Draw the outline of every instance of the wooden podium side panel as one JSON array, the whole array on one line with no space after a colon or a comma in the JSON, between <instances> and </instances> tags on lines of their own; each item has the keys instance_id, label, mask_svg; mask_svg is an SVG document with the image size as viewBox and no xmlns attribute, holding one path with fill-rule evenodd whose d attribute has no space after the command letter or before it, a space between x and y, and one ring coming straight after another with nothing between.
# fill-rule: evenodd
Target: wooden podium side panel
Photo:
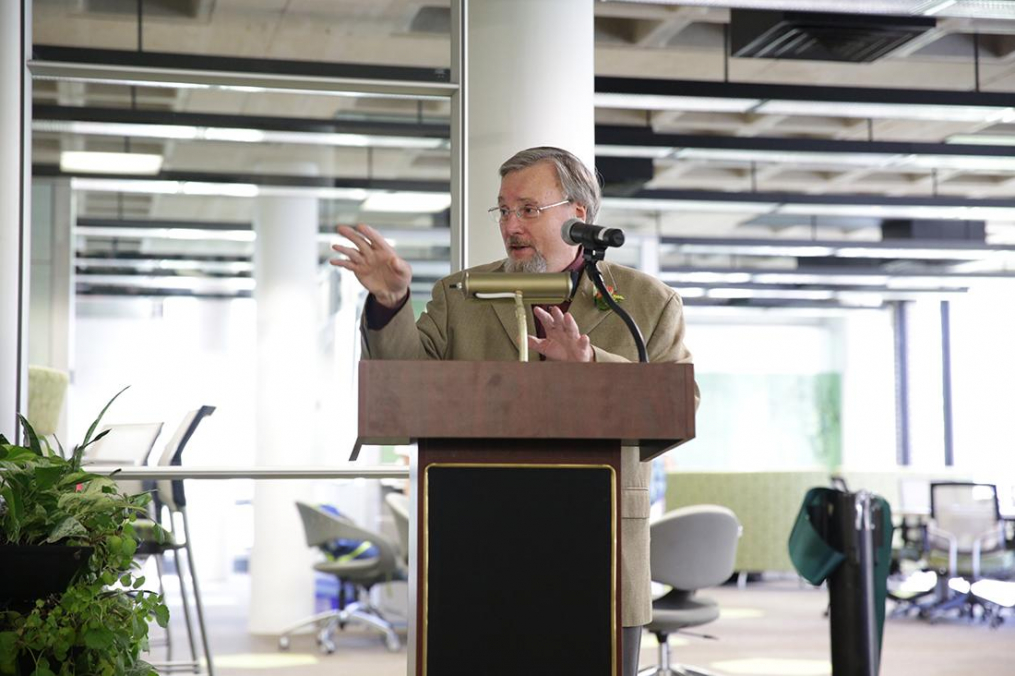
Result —
<instances>
[{"instance_id":1,"label":"wooden podium side panel","mask_svg":"<svg viewBox=\"0 0 1015 676\"><path fill-rule=\"evenodd\" d=\"M452 676L480 673L496 676L529 673L577 673L608 676L619 674L620 634L619 555L620 502L619 447L606 442L582 443L579 450L570 442L536 442L530 449L513 441L499 450L497 442L468 450L466 441L420 443L419 595L417 606L417 673L432 676Z\"/></svg>"}]
</instances>

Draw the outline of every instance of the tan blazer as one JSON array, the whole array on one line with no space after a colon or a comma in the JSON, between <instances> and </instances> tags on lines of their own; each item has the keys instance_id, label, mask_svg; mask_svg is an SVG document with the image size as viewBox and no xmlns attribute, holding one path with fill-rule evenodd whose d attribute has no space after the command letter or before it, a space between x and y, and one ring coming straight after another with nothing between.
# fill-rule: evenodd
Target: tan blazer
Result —
<instances>
[{"instance_id":1,"label":"tan blazer","mask_svg":"<svg viewBox=\"0 0 1015 676\"><path fill-rule=\"evenodd\" d=\"M487 361L516 360L518 356L516 323L513 303L482 303L465 299L461 291L450 288L462 278L460 272L436 282L424 314L415 323L409 302L379 331L370 330L363 319L364 359L446 359ZM637 448L625 448L622 453L622 625L639 626L651 621L648 517L650 464L638 462ZM634 317L645 338L649 361L691 363L693 357L683 344L685 328L681 300L675 291L652 277L626 267L603 262L599 266L606 283L624 297L623 308ZM594 301L595 290L592 281L584 274L569 310L582 333L589 335L596 361L637 361L637 350L625 323L613 312L600 310ZM504 261L472 268L484 272L503 270ZM528 334L536 334L531 308L527 312ZM530 350L529 361L539 361L539 354Z\"/></svg>"}]
</instances>

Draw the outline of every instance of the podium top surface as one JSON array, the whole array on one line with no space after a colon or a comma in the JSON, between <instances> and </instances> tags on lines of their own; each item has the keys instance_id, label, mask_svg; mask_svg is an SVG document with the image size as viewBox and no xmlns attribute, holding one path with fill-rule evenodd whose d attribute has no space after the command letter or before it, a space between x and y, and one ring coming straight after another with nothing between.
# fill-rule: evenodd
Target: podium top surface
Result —
<instances>
[{"instance_id":1,"label":"podium top surface","mask_svg":"<svg viewBox=\"0 0 1015 676\"><path fill-rule=\"evenodd\" d=\"M467 439L610 439L641 447L641 460L648 460L695 437L694 366L687 364L431 361L364 360L359 367L358 443L351 459L355 460L361 444L403 444L426 438Z\"/></svg>"}]
</instances>

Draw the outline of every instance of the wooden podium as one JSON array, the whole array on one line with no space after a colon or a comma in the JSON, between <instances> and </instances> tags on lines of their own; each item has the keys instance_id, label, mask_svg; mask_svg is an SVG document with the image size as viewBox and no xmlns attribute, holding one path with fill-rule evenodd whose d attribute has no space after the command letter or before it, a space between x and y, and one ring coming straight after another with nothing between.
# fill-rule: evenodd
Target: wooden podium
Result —
<instances>
[{"instance_id":1,"label":"wooden podium","mask_svg":"<svg viewBox=\"0 0 1015 676\"><path fill-rule=\"evenodd\" d=\"M611 363L404 361L364 361L360 363L358 438L354 461L362 444L419 444L410 466L413 515L410 526L410 605L408 659L410 676L504 675L530 673L574 673L620 676L621 620L620 575L622 497L621 448L636 445L644 462L694 437L694 382L692 365Z\"/></svg>"}]
</instances>

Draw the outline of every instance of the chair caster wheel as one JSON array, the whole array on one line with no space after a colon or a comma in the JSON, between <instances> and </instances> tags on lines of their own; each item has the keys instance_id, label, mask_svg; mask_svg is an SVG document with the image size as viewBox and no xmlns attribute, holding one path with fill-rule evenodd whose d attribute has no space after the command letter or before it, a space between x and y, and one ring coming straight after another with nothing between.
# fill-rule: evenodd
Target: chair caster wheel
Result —
<instances>
[{"instance_id":1,"label":"chair caster wheel","mask_svg":"<svg viewBox=\"0 0 1015 676\"><path fill-rule=\"evenodd\" d=\"M278 646L279 650L283 651L287 651L290 647L290 639L286 636L281 636L278 641Z\"/></svg>"}]
</instances>

